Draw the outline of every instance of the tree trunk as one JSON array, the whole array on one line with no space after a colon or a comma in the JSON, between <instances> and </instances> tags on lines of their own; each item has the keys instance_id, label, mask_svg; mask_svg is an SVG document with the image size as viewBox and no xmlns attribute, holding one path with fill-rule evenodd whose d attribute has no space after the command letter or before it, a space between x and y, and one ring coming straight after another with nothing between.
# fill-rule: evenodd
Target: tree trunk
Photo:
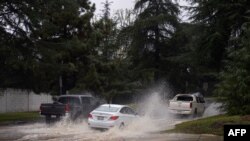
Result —
<instances>
[{"instance_id":1,"label":"tree trunk","mask_svg":"<svg viewBox=\"0 0 250 141\"><path fill-rule=\"evenodd\" d=\"M155 29L155 55L154 53L155 59L155 67L154 65L155 69L154 80L156 82L158 81L160 76L159 77L160 73L159 75L159 69L160 65L159 67L160 61L160 37L159 37L160 35L158 25Z\"/></svg>"}]
</instances>

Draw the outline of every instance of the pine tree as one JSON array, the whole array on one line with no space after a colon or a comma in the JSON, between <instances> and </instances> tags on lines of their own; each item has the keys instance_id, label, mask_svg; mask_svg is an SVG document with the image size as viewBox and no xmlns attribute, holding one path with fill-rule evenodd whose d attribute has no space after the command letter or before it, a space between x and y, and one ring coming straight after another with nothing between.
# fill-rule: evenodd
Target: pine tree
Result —
<instances>
[{"instance_id":1,"label":"pine tree","mask_svg":"<svg viewBox=\"0 0 250 141\"><path fill-rule=\"evenodd\" d=\"M5 55L1 55L5 61L1 63L1 71L3 75L3 82L0 87L18 88L32 90L36 92L50 92L58 94L59 90L59 76L61 76L64 84L64 94L65 91L74 87L76 81L76 77L80 70L79 66L84 63L88 66L86 58L87 54L92 53L92 45L90 45L91 27L90 21L93 15L95 9L89 1L83 0L78 1L66 0L59 1L57 0L46 1L42 0L38 1L23 0L21 1L1 1L0 4L1 9L0 30L3 39L8 42L0 42L6 44L0 48L4 51Z\"/></svg>"},{"instance_id":2,"label":"pine tree","mask_svg":"<svg viewBox=\"0 0 250 141\"><path fill-rule=\"evenodd\" d=\"M145 72L142 77L147 81L156 81L160 79L160 75L162 62L162 51L166 46L166 44L172 36L178 24L178 18L179 10L177 4L175 4L170 0L138 0L135 5L135 10L140 11L134 25L134 37L132 42L132 46L130 52L134 66L138 70L136 71Z\"/></svg>"},{"instance_id":3,"label":"pine tree","mask_svg":"<svg viewBox=\"0 0 250 141\"><path fill-rule=\"evenodd\" d=\"M229 60L228 60L226 65L225 70L220 73L220 78L221 82L217 85L217 89L216 91L219 97L219 100L223 102L223 108L230 114L241 114L243 115L250 114L250 60L250 54L249 56L250 48L250 27L247 23L244 27L243 34L239 39L239 46L240 48L236 50L233 49L228 51L229 53Z\"/></svg>"},{"instance_id":4,"label":"pine tree","mask_svg":"<svg viewBox=\"0 0 250 141\"><path fill-rule=\"evenodd\" d=\"M249 21L249 14L250 2L246 0L235 1L235 0L224 1L220 1L212 0L207 1L199 0L201 1L191 0L193 4L197 4L197 6L191 8L192 16L194 22L202 24L205 26L204 35L200 40L200 44L196 51L196 54L200 54L201 61L202 59L207 68L213 68L213 72L217 73L221 72L219 76L219 82L217 86L216 91L220 98L223 102L223 106L229 114L249 114L249 94L248 90L249 84L247 75L249 74L249 68L246 66L249 65L248 51L249 29L246 25ZM246 30L242 27L247 27Z\"/></svg>"}]
</instances>

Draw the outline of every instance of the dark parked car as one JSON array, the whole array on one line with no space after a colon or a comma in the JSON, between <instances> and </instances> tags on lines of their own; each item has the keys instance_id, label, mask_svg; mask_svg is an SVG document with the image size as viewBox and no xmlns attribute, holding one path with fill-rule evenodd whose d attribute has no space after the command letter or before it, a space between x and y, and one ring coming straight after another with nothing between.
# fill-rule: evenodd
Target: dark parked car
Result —
<instances>
[{"instance_id":1,"label":"dark parked car","mask_svg":"<svg viewBox=\"0 0 250 141\"><path fill-rule=\"evenodd\" d=\"M66 115L70 117L70 119L74 120L78 118L84 118L94 109L100 105L100 103L98 99L90 95L63 95L65 96L60 96L55 100L54 98L54 103L47 103L41 104L40 109L40 114L46 117L46 122L48 123L54 119L59 120L62 116L66 116Z\"/></svg>"}]
</instances>

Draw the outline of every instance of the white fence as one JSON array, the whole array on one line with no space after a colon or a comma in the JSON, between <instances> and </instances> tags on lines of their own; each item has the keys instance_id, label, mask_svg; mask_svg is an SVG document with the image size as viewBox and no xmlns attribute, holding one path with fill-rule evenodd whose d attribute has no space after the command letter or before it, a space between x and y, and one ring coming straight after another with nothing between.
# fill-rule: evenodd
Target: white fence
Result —
<instances>
[{"instance_id":1,"label":"white fence","mask_svg":"<svg viewBox=\"0 0 250 141\"><path fill-rule=\"evenodd\" d=\"M52 99L50 95L46 94L39 94L39 95L32 92L24 91L20 90L9 89L5 90L1 90L0 93L0 113L15 112L22 112L35 111L39 111L40 104L43 103L48 103L52 102Z\"/></svg>"}]
</instances>

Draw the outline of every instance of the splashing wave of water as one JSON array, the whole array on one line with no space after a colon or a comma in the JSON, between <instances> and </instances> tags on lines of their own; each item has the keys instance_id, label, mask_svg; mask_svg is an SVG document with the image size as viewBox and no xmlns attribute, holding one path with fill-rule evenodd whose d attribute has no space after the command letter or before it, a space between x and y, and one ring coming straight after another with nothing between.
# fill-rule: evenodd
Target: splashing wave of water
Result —
<instances>
[{"instance_id":1,"label":"splashing wave of water","mask_svg":"<svg viewBox=\"0 0 250 141\"><path fill-rule=\"evenodd\" d=\"M163 99L158 92L154 92L138 104L137 111L141 112L145 116L139 117L136 119L123 130L117 128L113 128L105 132L90 129L86 121L75 123L70 122L67 118L65 118L59 122L54 125L39 124L35 124L17 127L17 131L23 133L24 135L19 141L44 140L54 141L59 140L90 141L122 140L125 138L135 138L139 137L146 136L150 133L168 129L173 128L175 124L184 121L188 119L178 118L169 113L167 109L167 101ZM219 114L215 109L220 105L211 104L210 105L204 114L204 116L209 116Z\"/></svg>"}]
</instances>

